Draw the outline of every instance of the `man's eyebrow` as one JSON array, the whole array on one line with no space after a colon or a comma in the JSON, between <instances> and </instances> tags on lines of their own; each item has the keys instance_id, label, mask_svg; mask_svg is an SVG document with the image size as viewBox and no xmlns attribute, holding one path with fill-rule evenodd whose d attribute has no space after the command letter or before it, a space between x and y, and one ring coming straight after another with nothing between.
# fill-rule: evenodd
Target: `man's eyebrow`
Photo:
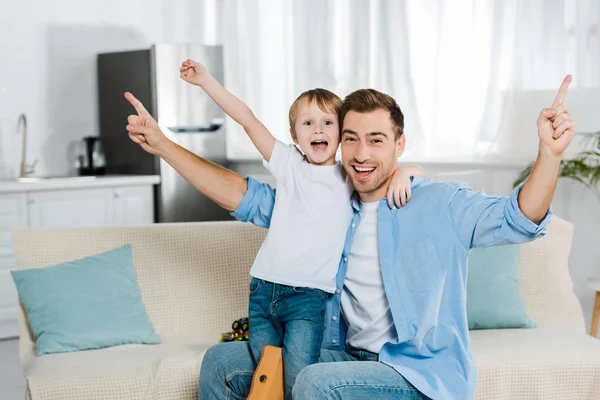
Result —
<instances>
[{"instance_id":1,"label":"man's eyebrow","mask_svg":"<svg viewBox=\"0 0 600 400\"><path fill-rule=\"evenodd\" d=\"M376 131L374 132L370 132L365 135L368 137L372 137L381 136L387 139L388 137L387 133ZM342 132L342 135L347 134L351 135L358 136L358 133L352 130L348 129L344 129Z\"/></svg>"},{"instance_id":2,"label":"man's eyebrow","mask_svg":"<svg viewBox=\"0 0 600 400\"><path fill-rule=\"evenodd\" d=\"M372 137L375 136L382 136L386 138L389 136L386 133L382 132L371 132L366 135Z\"/></svg>"}]
</instances>

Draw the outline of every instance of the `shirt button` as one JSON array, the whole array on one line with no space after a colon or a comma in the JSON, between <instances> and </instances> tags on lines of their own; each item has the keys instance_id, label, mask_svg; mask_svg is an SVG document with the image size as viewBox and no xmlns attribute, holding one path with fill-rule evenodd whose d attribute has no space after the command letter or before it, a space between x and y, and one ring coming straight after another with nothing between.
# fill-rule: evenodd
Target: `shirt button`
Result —
<instances>
[{"instance_id":1,"label":"shirt button","mask_svg":"<svg viewBox=\"0 0 600 400\"><path fill-rule=\"evenodd\" d=\"M348 261L347 257L344 257L344 262L347 262Z\"/></svg>"},{"instance_id":2,"label":"shirt button","mask_svg":"<svg viewBox=\"0 0 600 400\"><path fill-rule=\"evenodd\" d=\"M352 223L351 227L352 226L353 229L356 225L355 223Z\"/></svg>"},{"instance_id":3,"label":"shirt button","mask_svg":"<svg viewBox=\"0 0 600 400\"><path fill-rule=\"evenodd\" d=\"M335 322L337 319L337 317L336 316L332 316L332 318Z\"/></svg>"},{"instance_id":4,"label":"shirt button","mask_svg":"<svg viewBox=\"0 0 600 400\"><path fill-rule=\"evenodd\" d=\"M338 289L336 289L335 293L338 294L340 294L340 290Z\"/></svg>"},{"instance_id":5,"label":"shirt button","mask_svg":"<svg viewBox=\"0 0 600 400\"><path fill-rule=\"evenodd\" d=\"M336 344L337 342L334 338L332 341L333 344Z\"/></svg>"}]
</instances>

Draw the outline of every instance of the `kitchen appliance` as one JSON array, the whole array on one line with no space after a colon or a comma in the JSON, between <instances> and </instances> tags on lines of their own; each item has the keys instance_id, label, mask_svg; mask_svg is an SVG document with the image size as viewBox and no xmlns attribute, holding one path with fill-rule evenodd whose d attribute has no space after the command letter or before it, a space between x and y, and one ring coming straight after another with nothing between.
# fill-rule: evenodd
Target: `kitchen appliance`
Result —
<instances>
[{"instance_id":1,"label":"kitchen appliance","mask_svg":"<svg viewBox=\"0 0 600 400\"><path fill-rule=\"evenodd\" d=\"M100 138L89 136L82 139L82 140L78 145L76 159L76 167L80 176L88 176L103 175L106 173L105 162L105 158Z\"/></svg>"},{"instance_id":2,"label":"kitchen appliance","mask_svg":"<svg viewBox=\"0 0 600 400\"><path fill-rule=\"evenodd\" d=\"M130 140L125 129L128 115L135 114L135 110L124 97L124 92L129 91L137 97L157 121L164 133L172 140L201 157L227 167L224 121L224 113L201 88L189 84L180 79L179 70L183 61L189 58L202 62L217 80L223 84L223 55L221 46L208 46L197 44L155 44L149 49L122 52L99 54L97 58L100 132L106 157L106 169L108 174L159 174L162 179L155 192L156 218L157 222L209 221L233 219L228 213L199 192L179 175L175 170L157 156L150 155Z\"/></svg>"}]
</instances>

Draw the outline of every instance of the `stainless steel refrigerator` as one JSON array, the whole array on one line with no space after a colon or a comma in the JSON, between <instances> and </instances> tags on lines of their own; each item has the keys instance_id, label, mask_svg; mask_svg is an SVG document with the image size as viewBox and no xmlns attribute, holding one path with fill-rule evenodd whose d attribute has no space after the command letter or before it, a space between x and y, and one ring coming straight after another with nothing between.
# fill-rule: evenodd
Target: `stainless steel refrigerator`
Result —
<instances>
[{"instance_id":1,"label":"stainless steel refrigerator","mask_svg":"<svg viewBox=\"0 0 600 400\"><path fill-rule=\"evenodd\" d=\"M156 222L210 221L231 219L228 213L198 192L171 167L159 158L147 153L129 139L125 129L128 115L134 114L134 110L122 95L129 90L141 101L158 122L164 132L179 144L198 155L219 164L227 166L224 122L225 114L200 88L180 80L179 71L182 62L188 58L202 62L216 79L223 84L223 55L221 46L207 46L196 44L156 44L149 49L99 54L97 58L100 134L105 152L107 174L159 174L162 180L155 193Z\"/></svg>"}]
</instances>

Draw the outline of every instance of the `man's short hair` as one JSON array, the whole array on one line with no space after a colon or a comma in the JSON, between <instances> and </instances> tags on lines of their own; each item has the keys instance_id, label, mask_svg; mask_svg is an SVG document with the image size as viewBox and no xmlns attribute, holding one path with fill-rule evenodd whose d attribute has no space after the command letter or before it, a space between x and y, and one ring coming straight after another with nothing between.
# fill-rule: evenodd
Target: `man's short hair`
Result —
<instances>
[{"instance_id":1,"label":"man's short hair","mask_svg":"<svg viewBox=\"0 0 600 400\"><path fill-rule=\"evenodd\" d=\"M349 111L353 111L361 113L366 113L381 109L388 111L390 113L390 117L394 131L396 140L400 138L404 132L404 116L398 104L391 96L373 89L361 89L353 92L346 96L341 105L339 116L339 123L342 130L345 117Z\"/></svg>"}]
</instances>

